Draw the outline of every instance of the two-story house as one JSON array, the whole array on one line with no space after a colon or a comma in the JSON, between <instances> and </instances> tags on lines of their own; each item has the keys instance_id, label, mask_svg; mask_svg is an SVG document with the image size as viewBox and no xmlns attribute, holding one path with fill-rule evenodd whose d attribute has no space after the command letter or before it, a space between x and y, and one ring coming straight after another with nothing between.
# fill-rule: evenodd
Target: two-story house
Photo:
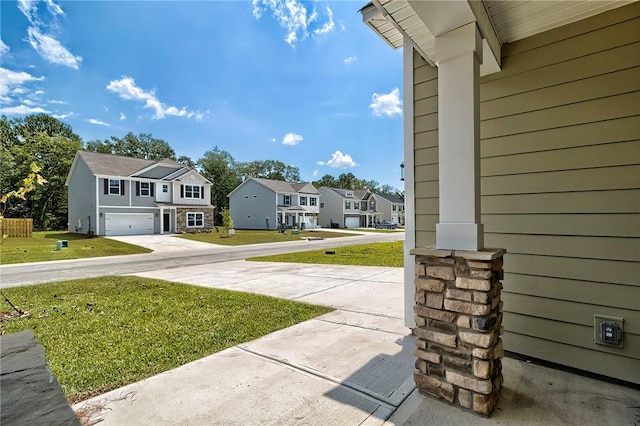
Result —
<instances>
[{"instance_id":1,"label":"two-story house","mask_svg":"<svg viewBox=\"0 0 640 426\"><path fill-rule=\"evenodd\" d=\"M318 226L319 203L319 193L311 183L295 183L277 180L257 178L249 178L229 193L230 212L236 228L241 229L276 229L282 226L302 228L314 228Z\"/></svg>"},{"instance_id":2,"label":"two-story house","mask_svg":"<svg viewBox=\"0 0 640 426\"><path fill-rule=\"evenodd\" d=\"M375 193L375 197L378 201L378 211L383 214L383 218L404 227L405 221L405 217L404 210L405 212L404 198L394 194L389 194Z\"/></svg>"},{"instance_id":3,"label":"two-story house","mask_svg":"<svg viewBox=\"0 0 640 426\"><path fill-rule=\"evenodd\" d=\"M211 183L197 172L170 159L157 161L117 156L84 151L77 151L66 181L68 189L68 232L109 236L171 233L199 231L209 231L213 226L213 213L215 207L211 205Z\"/></svg>"},{"instance_id":4,"label":"two-story house","mask_svg":"<svg viewBox=\"0 0 640 426\"><path fill-rule=\"evenodd\" d=\"M321 195L320 209L319 219L322 226L329 228L333 227L346 228L371 227L384 219L383 213L378 210L378 197L368 189L348 190L323 186L318 190Z\"/></svg>"}]
</instances>

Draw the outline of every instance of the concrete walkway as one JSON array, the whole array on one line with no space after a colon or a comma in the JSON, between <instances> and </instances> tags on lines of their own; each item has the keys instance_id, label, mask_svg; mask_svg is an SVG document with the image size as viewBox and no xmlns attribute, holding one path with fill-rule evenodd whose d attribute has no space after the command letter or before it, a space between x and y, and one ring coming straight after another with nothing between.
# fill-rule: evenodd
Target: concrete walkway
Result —
<instances>
[{"instance_id":1,"label":"concrete walkway","mask_svg":"<svg viewBox=\"0 0 640 426\"><path fill-rule=\"evenodd\" d=\"M104 425L171 424L212 425L349 425L506 424L635 424L640 413L640 393L636 390L506 358L503 364L505 382L501 399L491 419L482 418L420 395L413 388L413 340L402 323L402 268L311 265L234 261L136 274L144 276L219 288L253 292L336 307L336 311L237 346L139 382L77 404L74 409L89 408Z\"/></svg>"},{"instance_id":2,"label":"concrete walkway","mask_svg":"<svg viewBox=\"0 0 640 426\"><path fill-rule=\"evenodd\" d=\"M120 236L112 236L107 238L130 244L148 248L156 252L192 251L206 250L216 247L223 247L219 245L212 244L190 240L183 238L179 238L174 234L157 234L153 235L142 235Z\"/></svg>"}]
</instances>

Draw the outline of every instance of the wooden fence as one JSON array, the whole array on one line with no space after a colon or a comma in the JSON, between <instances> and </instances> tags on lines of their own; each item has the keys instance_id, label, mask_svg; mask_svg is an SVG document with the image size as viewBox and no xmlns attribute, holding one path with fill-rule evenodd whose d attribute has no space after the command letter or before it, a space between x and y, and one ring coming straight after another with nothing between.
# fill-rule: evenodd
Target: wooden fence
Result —
<instances>
[{"instance_id":1,"label":"wooden fence","mask_svg":"<svg viewBox=\"0 0 640 426\"><path fill-rule=\"evenodd\" d=\"M32 237L33 219L22 219L0 218L0 233L9 237Z\"/></svg>"}]
</instances>

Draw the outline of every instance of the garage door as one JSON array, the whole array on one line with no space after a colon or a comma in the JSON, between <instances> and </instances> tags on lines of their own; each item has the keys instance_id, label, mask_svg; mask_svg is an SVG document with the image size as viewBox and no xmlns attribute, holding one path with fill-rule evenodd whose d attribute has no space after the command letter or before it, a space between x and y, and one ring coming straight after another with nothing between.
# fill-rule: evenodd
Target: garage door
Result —
<instances>
[{"instance_id":1,"label":"garage door","mask_svg":"<svg viewBox=\"0 0 640 426\"><path fill-rule=\"evenodd\" d=\"M358 217L346 217L345 220L345 227L350 228L358 228L360 223L360 218Z\"/></svg>"},{"instance_id":2,"label":"garage door","mask_svg":"<svg viewBox=\"0 0 640 426\"><path fill-rule=\"evenodd\" d=\"M116 214L111 214L105 214L105 235L108 236L131 235L137 235L154 234L154 228L153 213L138 213Z\"/></svg>"}]
</instances>

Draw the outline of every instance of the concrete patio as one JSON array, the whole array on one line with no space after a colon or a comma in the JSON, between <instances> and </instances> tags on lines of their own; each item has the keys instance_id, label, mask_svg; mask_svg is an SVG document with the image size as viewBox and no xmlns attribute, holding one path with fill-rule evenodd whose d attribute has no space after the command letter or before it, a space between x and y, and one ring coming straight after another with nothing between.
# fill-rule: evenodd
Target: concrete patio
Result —
<instances>
[{"instance_id":1,"label":"concrete patio","mask_svg":"<svg viewBox=\"0 0 640 426\"><path fill-rule=\"evenodd\" d=\"M139 275L212 287L248 291L333 306L336 311L232 348L78 404L73 409L88 408L93 413L92 420L102 420L102 424L282 425L305 424L309 425L454 424L634 424L640 415L640 391L508 358L504 360L505 383L500 401L491 419L486 419L420 395L413 387L413 339L403 325L402 268L396 268L289 264L236 261L145 273Z\"/></svg>"}]
</instances>

